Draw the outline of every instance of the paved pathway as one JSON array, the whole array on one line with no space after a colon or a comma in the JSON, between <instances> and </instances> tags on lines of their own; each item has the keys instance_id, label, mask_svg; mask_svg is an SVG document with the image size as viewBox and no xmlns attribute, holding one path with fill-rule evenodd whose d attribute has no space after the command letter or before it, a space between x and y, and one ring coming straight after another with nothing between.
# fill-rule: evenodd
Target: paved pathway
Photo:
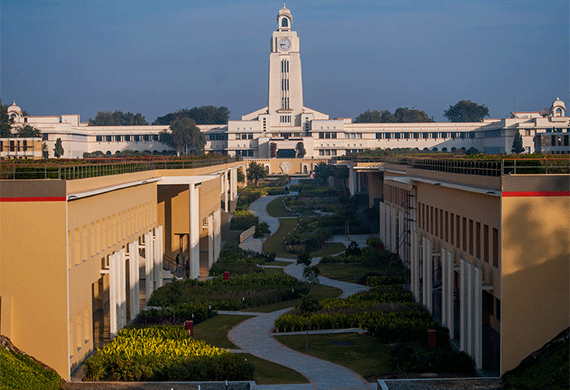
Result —
<instances>
[{"instance_id":1,"label":"paved pathway","mask_svg":"<svg viewBox=\"0 0 570 390\"><path fill-rule=\"evenodd\" d=\"M247 352L264 359L290 368L300 373L311 381L310 385L302 384L256 386L262 390L347 389L376 389L378 385L369 383L359 375L344 367L291 350L275 340L272 335L275 319L293 308L289 308L269 313L261 314L245 321L232 328L228 334L228 338L243 351ZM260 222L268 222L272 235L279 229L279 220L268 215L266 211L266 205L278 196L267 196L257 200L250 205L249 210L259 217ZM343 297L367 290L367 287L321 277L320 282L326 285L337 287L343 290ZM250 238L240 245L240 247L261 252L261 240ZM292 264L284 268L285 272L300 279L303 271L302 265ZM295 262L295 259L277 258L281 261ZM320 258L315 258L312 263L317 264Z\"/></svg>"}]
</instances>

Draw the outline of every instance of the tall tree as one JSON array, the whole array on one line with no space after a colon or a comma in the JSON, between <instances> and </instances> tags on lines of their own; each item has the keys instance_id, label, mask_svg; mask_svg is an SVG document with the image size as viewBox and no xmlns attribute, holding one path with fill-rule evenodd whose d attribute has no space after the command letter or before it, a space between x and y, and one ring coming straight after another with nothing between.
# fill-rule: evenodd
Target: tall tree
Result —
<instances>
[{"instance_id":1,"label":"tall tree","mask_svg":"<svg viewBox=\"0 0 570 390\"><path fill-rule=\"evenodd\" d=\"M248 180L254 181L256 186L258 184L258 180L265 178L267 175L267 173L263 166L264 165L258 164L254 161L252 161L247 169L247 176Z\"/></svg>"},{"instance_id":2,"label":"tall tree","mask_svg":"<svg viewBox=\"0 0 570 390\"><path fill-rule=\"evenodd\" d=\"M0 99L0 138L8 138L13 136L11 132L11 126L13 122L13 120L8 116L7 111L8 105L2 105L1 101L1 97Z\"/></svg>"},{"instance_id":3,"label":"tall tree","mask_svg":"<svg viewBox=\"0 0 570 390\"><path fill-rule=\"evenodd\" d=\"M194 120L198 124L227 124L230 112L228 108L224 106L217 107L212 105L207 105L209 106L194 107L190 109L182 109L157 118L153 123L153 125L168 125L174 120L186 117Z\"/></svg>"},{"instance_id":4,"label":"tall tree","mask_svg":"<svg viewBox=\"0 0 570 390\"><path fill-rule=\"evenodd\" d=\"M19 138L38 138L42 136L41 131L38 129L34 127L29 125L26 125L22 127L18 127L16 130L16 136Z\"/></svg>"},{"instance_id":5,"label":"tall tree","mask_svg":"<svg viewBox=\"0 0 570 390\"><path fill-rule=\"evenodd\" d=\"M54 149L54 156L57 158L63 156L64 152L63 145L62 147L62 142L61 138L57 138Z\"/></svg>"},{"instance_id":6,"label":"tall tree","mask_svg":"<svg viewBox=\"0 0 570 390\"><path fill-rule=\"evenodd\" d=\"M523 139L518 129L515 134L511 150L512 153L519 154L525 151L525 149L523 145Z\"/></svg>"},{"instance_id":7,"label":"tall tree","mask_svg":"<svg viewBox=\"0 0 570 390\"><path fill-rule=\"evenodd\" d=\"M362 113L355 118L355 123L406 123L429 122L434 122L434 120L427 115L424 111L413 108L411 109L399 107L395 110L394 115L387 110L382 111L374 110L368 110Z\"/></svg>"},{"instance_id":8,"label":"tall tree","mask_svg":"<svg viewBox=\"0 0 570 390\"><path fill-rule=\"evenodd\" d=\"M130 112L122 113L124 112L118 110L112 113L109 111L98 111L95 119L89 119L89 126L126 126L149 125L145 118L141 113L134 114Z\"/></svg>"},{"instance_id":9,"label":"tall tree","mask_svg":"<svg viewBox=\"0 0 570 390\"><path fill-rule=\"evenodd\" d=\"M297 158L302 158L305 156L306 152L305 148L304 147L304 143L302 142L298 142L296 146L297 156Z\"/></svg>"},{"instance_id":10,"label":"tall tree","mask_svg":"<svg viewBox=\"0 0 570 390\"><path fill-rule=\"evenodd\" d=\"M447 117L449 121L454 122L482 122L485 117L489 116L489 110L487 106L478 104L469 100L461 100L453 106L449 106L447 110L444 111L443 116Z\"/></svg>"},{"instance_id":11,"label":"tall tree","mask_svg":"<svg viewBox=\"0 0 570 390\"><path fill-rule=\"evenodd\" d=\"M267 222L261 222L255 226L255 230L253 236L253 238L257 239L261 239L263 240L269 237L271 233L269 226Z\"/></svg>"},{"instance_id":12,"label":"tall tree","mask_svg":"<svg viewBox=\"0 0 570 390\"><path fill-rule=\"evenodd\" d=\"M178 155L187 155L191 153L200 154L203 150L206 143L206 140L204 135L196 125L194 121L188 118L181 118L173 121L170 126L170 132L166 131L160 134L160 138L161 142L176 149Z\"/></svg>"},{"instance_id":13,"label":"tall tree","mask_svg":"<svg viewBox=\"0 0 570 390\"><path fill-rule=\"evenodd\" d=\"M332 176L333 174L333 166L327 164L323 162L317 164L314 168L314 179L317 185L319 185L324 186L327 182L328 177Z\"/></svg>"}]
</instances>

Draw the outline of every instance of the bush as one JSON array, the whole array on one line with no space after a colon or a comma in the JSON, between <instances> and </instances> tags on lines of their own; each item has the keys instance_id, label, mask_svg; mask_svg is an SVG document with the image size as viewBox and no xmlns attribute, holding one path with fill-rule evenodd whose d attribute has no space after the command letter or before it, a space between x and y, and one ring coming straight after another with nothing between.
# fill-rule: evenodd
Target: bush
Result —
<instances>
[{"instance_id":1,"label":"bush","mask_svg":"<svg viewBox=\"0 0 570 390\"><path fill-rule=\"evenodd\" d=\"M416 343L404 343L391 350L391 363L393 369L405 372L437 372L471 374L475 373L473 360L465 353L456 351L448 345L443 345L433 348L429 348Z\"/></svg>"},{"instance_id":2,"label":"bush","mask_svg":"<svg viewBox=\"0 0 570 390\"><path fill-rule=\"evenodd\" d=\"M57 390L61 389L61 378L55 371L45 368L28 356L22 353L13 352L0 345L0 388L10 390L23 389L30 390Z\"/></svg>"},{"instance_id":3,"label":"bush","mask_svg":"<svg viewBox=\"0 0 570 390\"><path fill-rule=\"evenodd\" d=\"M238 230L243 231L248 229L253 226L257 225L259 222L259 218L253 215L250 211L242 210L236 210L231 220L230 225L230 230Z\"/></svg>"}]
</instances>

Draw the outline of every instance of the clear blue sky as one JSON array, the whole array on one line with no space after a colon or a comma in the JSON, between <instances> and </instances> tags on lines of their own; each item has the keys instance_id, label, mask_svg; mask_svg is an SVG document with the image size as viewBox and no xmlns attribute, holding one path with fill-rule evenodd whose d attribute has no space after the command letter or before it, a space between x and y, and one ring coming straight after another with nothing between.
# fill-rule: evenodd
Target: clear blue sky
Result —
<instances>
[{"instance_id":1,"label":"clear blue sky","mask_svg":"<svg viewBox=\"0 0 570 390\"><path fill-rule=\"evenodd\" d=\"M97 0L2 0L1 5L1 73L0 94L3 105L14 100L32 115L80 114L83 122L104 110L141 112L150 123L158 116L183 108L205 105L227 105L233 119L267 105L269 37L277 27L276 17L283 3L279 1ZM413 107L424 110L437 121L444 121L443 111L461 99L468 99L488 106L492 118L508 117L513 108L519 111L546 109L558 95L570 109L569 60L569 0L401 0L397 1L369 0L295 0L286 2L293 15L293 28L300 36L305 105L335 117L354 117L367 109L394 110L398 107Z\"/></svg>"}]
</instances>

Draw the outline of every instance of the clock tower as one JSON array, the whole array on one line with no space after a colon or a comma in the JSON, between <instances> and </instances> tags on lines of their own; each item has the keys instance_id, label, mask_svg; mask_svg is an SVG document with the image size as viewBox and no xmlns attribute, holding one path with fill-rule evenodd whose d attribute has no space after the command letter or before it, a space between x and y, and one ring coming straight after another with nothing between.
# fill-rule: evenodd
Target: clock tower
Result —
<instances>
[{"instance_id":1,"label":"clock tower","mask_svg":"<svg viewBox=\"0 0 570 390\"><path fill-rule=\"evenodd\" d=\"M282 127L300 126L303 109L303 97L299 39L296 32L291 30L293 18L290 11L284 6L277 15L278 29L272 35L270 47L268 113L271 119L271 126Z\"/></svg>"}]
</instances>

